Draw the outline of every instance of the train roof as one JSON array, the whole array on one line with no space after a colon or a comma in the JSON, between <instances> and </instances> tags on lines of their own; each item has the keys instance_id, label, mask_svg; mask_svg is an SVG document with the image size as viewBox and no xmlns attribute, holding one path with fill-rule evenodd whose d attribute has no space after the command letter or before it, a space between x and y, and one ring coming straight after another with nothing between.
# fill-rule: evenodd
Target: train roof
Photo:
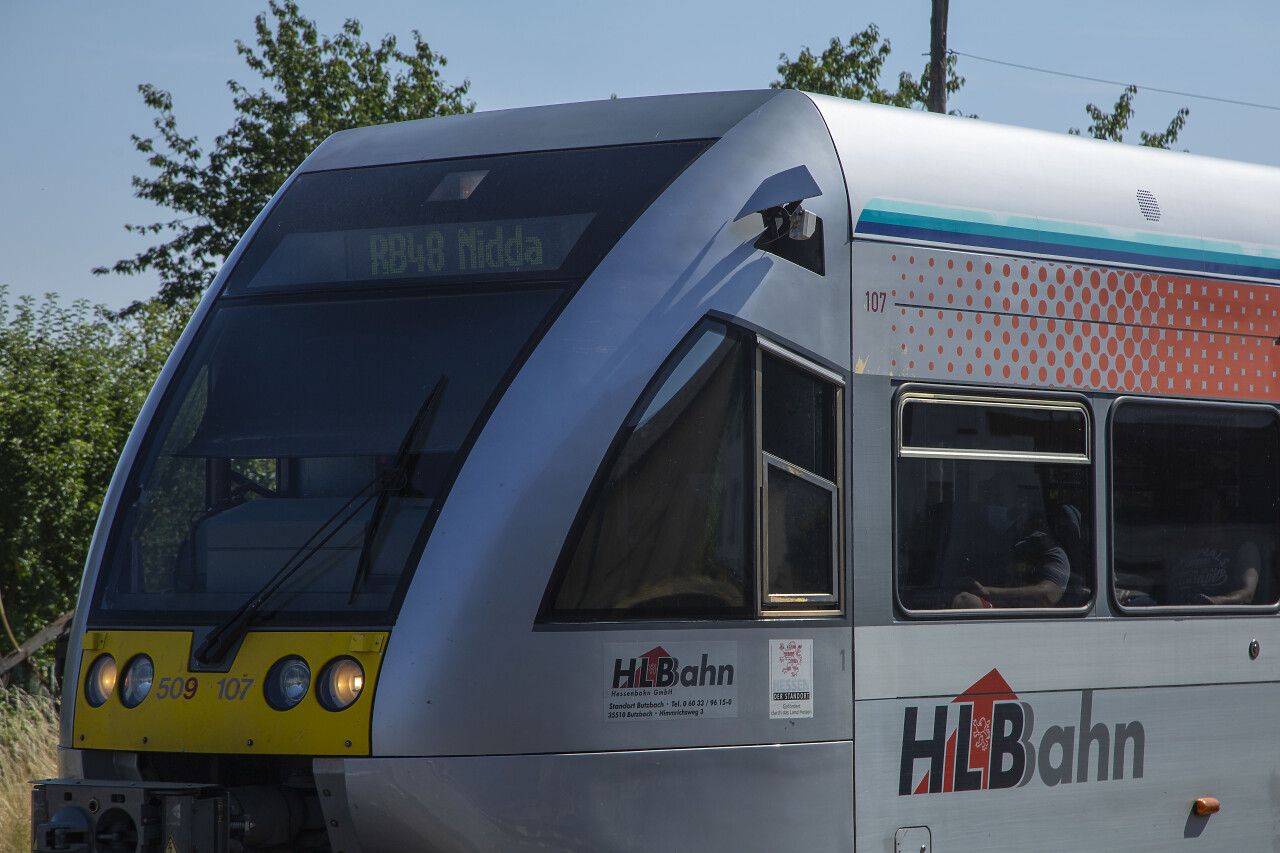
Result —
<instances>
[{"instance_id":1,"label":"train roof","mask_svg":"<svg viewBox=\"0 0 1280 853\"><path fill-rule=\"evenodd\" d=\"M1277 256L1264 248L1280 245L1280 169L1095 139L811 95L827 123L844 167L854 222L877 218L888 220L924 216L947 222L953 236L968 231L992 233L1036 232L1056 240L1128 241L1151 246L1160 252Z\"/></svg>"},{"instance_id":2,"label":"train roof","mask_svg":"<svg viewBox=\"0 0 1280 853\"><path fill-rule=\"evenodd\" d=\"M722 137L773 99L809 99L833 140L848 185L852 230L892 236L891 222L909 221L941 222L946 232L937 242L953 243L957 234L1045 235L1044 254L1055 254L1052 241L1143 244L1165 261L1168 254L1261 257L1266 279L1275 280L1280 263L1280 169L1011 126L785 90L762 90L630 98L483 112L343 131L327 139L302 167L303 171L556 149ZM1016 241L1005 248L1035 253L1036 240ZM999 248L999 240L985 239L974 244ZM1144 263L1141 257L1117 257L1120 262ZM1248 268L1233 272L1250 278Z\"/></svg>"},{"instance_id":3,"label":"train roof","mask_svg":"<svg viewBox=\"0 0 1280 853\"><path fill-rule=\"evenodd\" d=\"M304 164L305 171L423 160L496 155L531 151L718 138L779 93L779 89L644 97L488 111L341 131L328 138Z\"/></svg>"}]
</instances>

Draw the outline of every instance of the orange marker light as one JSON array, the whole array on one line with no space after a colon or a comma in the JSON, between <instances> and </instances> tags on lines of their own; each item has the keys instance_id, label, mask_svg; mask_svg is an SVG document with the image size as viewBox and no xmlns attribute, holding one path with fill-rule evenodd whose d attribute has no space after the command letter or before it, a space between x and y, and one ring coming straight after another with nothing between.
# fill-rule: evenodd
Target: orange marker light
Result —
<instances>
[{"instance_id":1,"label":"orange marker light","mask_svg":"<svg viewBox=\"0 0 1280 853\"><path fill-rule=\"evenodd\" d=\"M1217 813L1220 809L1220 804L1217 798L1210 797L1200 797L1195 800L1194 807L1194 812L1198 815L1209 815Z\"/></svg>"}]
</instances>

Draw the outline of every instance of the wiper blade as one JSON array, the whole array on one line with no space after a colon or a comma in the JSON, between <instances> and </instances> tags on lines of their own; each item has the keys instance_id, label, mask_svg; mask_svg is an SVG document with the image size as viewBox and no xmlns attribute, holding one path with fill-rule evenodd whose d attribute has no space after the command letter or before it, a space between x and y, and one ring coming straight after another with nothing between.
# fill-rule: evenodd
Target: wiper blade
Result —
<instances>
[{"instance_id":1,"label":"wiper blade","mask_svg":"<svg viewBox=\"0 0 1280 853\"><path fill-rule=\"evenodd\" d=\"M447 383L447 377L442 374L415 416L404 436L390 467L365 485L317 528L268 581L208 635L194 655L196 661L207 666L218 661L247 633L256 615L271 597L316 553L362 511L375 494L378 498L366 529L349 603L353 600L363 576L367 573L372 542L386 507L387 499L391 492L403 487L408 478L407 464L416 436L429 430L437 411L440 398ZM346 517L333 524L345 511ZM376 485L375 493L365 494Z\"/></svg>"},{"instance_id":2,"label":"wiper blade","mask_svg":"<svg viewBox=\"0 0 1280 853\"><path fill-rule=\"evenodd\" d=\"M415 444L425 440L430 431L439 408L439 404L448 381L447 376L442 374L426 397L404 435L390 466L382 472L376 500L365 533L348 601L349 605L353 603L359 587L370 572L371 564L372 545L385 513L390 494L408 483L410 474L408 460Z\"/></svg>"},{"instance_id":3,"label":"wiper blade","mask_svg":"<svg viewBox=\"0 0 1280 853\"><path fill-rule=\"evenodd\" d=\"M271 596L316 553L360 512L374 495L366 494L377 482L376 478L367 483L316 529L306 541L290 556L276 573L229 617L211 631L194 654L194 659L205 666L222 659L226 654L247 632L254 618ZM344 512L348 513L339 523L333 524ZM358 499L359 505L347 512Z\"/></svg>"}]
</instances>

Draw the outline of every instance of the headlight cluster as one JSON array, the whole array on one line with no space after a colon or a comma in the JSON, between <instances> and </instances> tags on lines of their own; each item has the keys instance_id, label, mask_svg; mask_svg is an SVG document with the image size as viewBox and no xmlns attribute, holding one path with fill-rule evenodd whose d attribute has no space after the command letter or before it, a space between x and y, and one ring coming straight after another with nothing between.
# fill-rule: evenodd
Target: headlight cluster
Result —
<instances>
[{"instance_id":1,"label":"headlight cluster","mask_svg":"<svg viewBox=\"0 0 1280 853\"><path fill-rule=\"evenodd\" d=\"M329 661L322 670L316 684L316 696L321 706L330 711L339 711L351 706L359 697L364 687L364 671L360 663L352 657L342 656ZM277 710L287 710L299 704L306 695L311 685L311 670L306 661L299 656L293 655L281 659L273 666L268 675L264 691L268 704Z\"/></svg>"},{"instance_id":2,"label":"headlight cluster","mask_svg":"<svg viewBox=\"0 0 1280 853\"><path fill-rule=\"evenodd\" d=\"M134 656L124 667L123 678L119 677L117 663L111 654L100 655L93 663L85 682L85 697L91 706L98 707L105 703L115 689L117 681L121 681L120 699L126 707L133 708L142 702L149 692L154 678L154 665L150 657L144 654Z\"/></svg>"},{"instance_id":3,"label":"headlight cluster","mask_svg":"<svg viewBox=\"0 0 1280 853\"><path fill-rule=\"evenodd\" d=\"M128 708L135 708L148 696L155 678L155 665L147 654L139 654L130 659L120 675L114 656L102 653L91 665L84 686L86 701L93 707L100 707L108 700L120 681L120 702ZM322 669L316 684L316 696L321 706L330 711L341 711L353 705L363 691L364 673L362 665L353 657L342 656L329 661ZM282 711L296 707L311 690L312 675L310 666L302 656L290 655L277 661L268 672L263 689L264 697L270 707Z\"/></svg>"}]
</instances>

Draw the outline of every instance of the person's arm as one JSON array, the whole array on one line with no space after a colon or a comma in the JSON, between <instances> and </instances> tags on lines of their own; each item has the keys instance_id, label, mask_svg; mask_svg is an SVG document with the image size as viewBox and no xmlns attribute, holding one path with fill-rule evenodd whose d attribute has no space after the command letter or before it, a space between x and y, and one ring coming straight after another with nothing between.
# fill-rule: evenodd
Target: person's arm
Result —
<instances>
[{"instance_id":1,"label":"person's arm","mask_svg":"<svg viewBox=\"0 0 1280 853\"><path fill-rule=\"evenodd\" d=\"M975 582L973 586L974 593L990 602L995 607L1054 607L1064 594L1065 588L1054 581L1047 578L1033 584L1013 587L987 587Z\"/></svg>"},{"instance_id":2,"label":"person's arm","mask_svg":"<svg viewBox=\"0 0 1280 853\"><path fill-rule=\"evenodd\" d=\"M1070 577L1070 565L1065 552L1059 546L1048 547L1036 559L1035 575L1041 579L1033 583L1008 587L985 586L975 581L971 587L973 594L985 599L994 607L1055 607L1063 596Z\"/></svg>"},{"instance_id":3,"label":"person's arm","mask_svg":"<svg viewBox=\"0 0 1280 853\"><path fill-rule=\"evenodd\" d=\"M1196 596L1197 602L1218 605L1252 604L1260 576L1259 568L1261 561L1259 549L1252 541L1244 543L1237 551L1235 564L1240 580L1240 586L1232 592L1211 596L1201 594Z\"/></svg>"}]
</instances>

